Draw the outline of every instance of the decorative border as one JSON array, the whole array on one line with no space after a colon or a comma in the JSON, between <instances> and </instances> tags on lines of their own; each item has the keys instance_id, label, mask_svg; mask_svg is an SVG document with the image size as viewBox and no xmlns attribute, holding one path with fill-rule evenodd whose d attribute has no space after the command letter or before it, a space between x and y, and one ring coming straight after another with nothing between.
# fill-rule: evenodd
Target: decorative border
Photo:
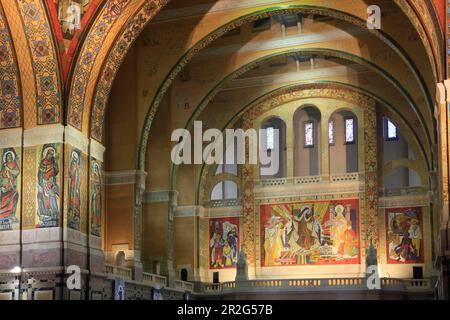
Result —
<instances>
[{"instance_id":1,"label":"decorative border","mask_svg":"<svg viewBox=\"0 0 450 320\"><path fill-rule=\"evenodd\" d=\"M0 94L0 129L10 128L14 128L22 126L22 114L23 110L22 91L17 59L10 30L5 18L5 14L2 6L0 3Z\"/></svg>"},{"instance_id":2,"label":"decorative border","mask_svg":"<svg viewBox=\"0 0 450 320\"><path fill-rule=\"evenodd\" d=\"M170 1L168 0L156 0L145 4L126 25L120 37L116 40L113 48L106 59L105 63L102 67L102 71L96 84L96 88L91 111L91 129L90 136L98 141L102 141L103 131L104 117L107 101L111 90L113 82L125 56L132 44L152 18Z\"/></svg>"},{"instance_id":3,"label":"decorative border","mask_svg":"<svg viewBox=\"0 0 450 320\"><path fill-rule=\"evenodd\" d=\"M32 59L32 72L35 77L36 98L37 120L38 125L59 123L62 118L62 84L60 76L58 60L55 45L53 41L52 34L47 30L51 30L42 1L36 0L29 0L27 1L17 1L16 4L21 17L28 45Z\"/></svg>"}]
</instances>

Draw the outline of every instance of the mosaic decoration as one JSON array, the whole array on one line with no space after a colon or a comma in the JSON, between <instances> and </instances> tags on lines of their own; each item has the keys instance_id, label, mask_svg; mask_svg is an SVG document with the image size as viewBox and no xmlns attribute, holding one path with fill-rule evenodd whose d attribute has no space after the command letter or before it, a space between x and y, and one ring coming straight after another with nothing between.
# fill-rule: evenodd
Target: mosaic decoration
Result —
<instances>
[{"instance_id":1,"label":"mosaic decoration","mask_svg":"<svg viewBox=\"0 0 450 320\"><path fill-rule=\"evenodd\" d=\"M25 147L23 150L23 187L22 196L23 200L22 211L22 227L25 229L31 229L35 227L36 221L36 216L37 210L36 205L37 193L37 189L36 185L37 181L37 176L38 156L37 147Z\"/></svg>"},{"instance_id":2,"label":"mosaic decoration","mask_svg":"<svg viewBox=\"0 0 450 320\"><path fill-rule=\"evenodd\" d=\"M84 101L86 90L95 60L104 44L105 38L118 18L124 11L125 7L130 4L130 0L113 0L105 3L98 17L87 36L79 55L78 61L75 68L71 84L69 99L69 123L73 126L81 130L82 124L82 117L84 105Z\"/></svg>"},{"instance_id":3,"label":"mosaic decoration","mask_svg":"<svg viewBox=\"0 0 450 320\"><path fill-rule=\"evenodd\" d=\"M330 201L306 203L297 203L266 205L261 206L260 212L261 244L261 265L265 267L282 266L310 265L347 264L360 264L359 225L359 200L340 200L338 201Z\"/></svg>"},{"instance_id":4,"label":"mosaic decoration","mask_svg":"<svg viewBox=\"0 0 450 320\"><path fill-rule=\"evenodd\" d=\"M148 23L169 1L168 0L148 1L133 17L127 24L127 28L116 42L108 57L100 75L100 78L96 87L92 108L91 121L91 137L100 142L102 141L104 119L107 101L112 88L112 84L123 60L131 45Z\"/></svg>"},{"instance_id":5,"label":"mosaic decoration","mask_svg":"<svg viewBox=\"0 0 450 320\"><path fill-rule=\"evenodd\" d=\"M372 103L365 106L364 109L364 142L365 149L363 154L365 161L364 167L365 169L365 183L364 206L365 211L364 232L364 239L365 248L369 248L371 240L376 247L379 243L378 224L379 220L378 213L378 165L377 142L377 126L376 105L374 101Z\"/></svg>"},{"instance_id":6,"label":"mosaic decoration","mask_svg":"<svg viewBox=\"0 0 450 320\"><path fill-rule=\"evenodd\" d=\"M90 187L89 202L90 214L91 234L98 237L101 237L101 233L103 212L103 199L102 176L102 166L100 162L93 158L91 158L90 163L91 168L90 181Z\"/></svg>"},{"instance_id":7,"label":"mosaic decoration","mask_svg":"<svg viewBox=\"0 0 450 320\"><path fill-rule=\"evenodd\" d=\"M235 267L238 259L239 245L239 218L218 218L209 220L209 245L210 251L209 255L210 259L210 269L216 269L231 268Z\"/></svg>"},{"instance_id":8,"label":"mosaic decoration","mask_svg":"<svg viewBox=\"0 0 450 320\"><path fill-rule=\"evenodd\" d=\"M89 23L96 11L102 0L46 0L47 7L49 12L49 17L51 21L56 39L58 43L62 66L64 80L66 80L68 75L69 69L76 52L80 40Z\"/></svg>"},{"instance_id":9,"label":"mosaic decoration","mask_svg":"<svg viewBox=\"0 0 450 320\"><path fill-rule=\"evenodd\" d=\"M242 238L243 248L247 256L247 259L250 266L254 265L257 259L255 249L256 249L255 240L255 226L256 228L255 217L256 208L255 206L254 183L255 171L258 167L250 164L246 161L244 165L242 165L240 175L242 192L241 193L242 217L243 229ZM245 131L253 127L254 118L250 116L244 116L242 120L242 129ZM245 156L247 160L249 157L249 148L245 148Z\"/></svg>"},{"instance_id":10,"label":"mosaic decoration","mask_svg":"<svg viewBox=\"0 0 450 320\"><path fill-rule=\"evenodd\" d=\"M70 154L68 172L68 200L67 225L68 227L75 230L80 230L81 214L81 192L80 188L83 168L82 155L81 151L73 148Z\"/></svg>"},{"instance_id":11,"label":"mosaic decoration","mask_svg":"<svg viewBox=\"0 0 450 320\"><path fill-rule=\"evenodd\" d=\"M389 264L405 264L424 263L424 257L423 224L423 219L422 208L419 207L415 208L406 208L386 209L386 234L387 258Z\"/></svg>"},{"instance_id":12,"label":"mosaic decoration","mask_svg":"<svg viewBox=\"0 0 450 320\"><path fill-rule=\"evenodd\" d=\"M46 144L38 149L38 162L37 167L38 171L37 178L37 206L36 228L40 228L55 227L59 226L61 195L60 155L61 153L61 145L57 144Z\"/></svg>"},{"instance_id":13,"label":"mosaic decoration","mask_svg":"<svg viewBox=\"0 0 450 320\"><path fill-rule=\"evenodd\" d=\"M21 90L18 66L16 57L9 28L8 27L4 18L4 13L2 8L0 5L0 129L19 127L21 126L21 115L23 108L21 97Z\"/></svg>"},{"instance_id":14,"label":"mosaic decoration","mask_svg":"<svg viewBox=\"0 0 450 320\"><path fill-rule=\"evenodd\" d=\"M32 66L36 84L36 95L37 125L59 123L61 119L61 101L62 103L61 93L62 84L59 78L58 60L51 33L49 32L50 28L42 2L38 0L29 0L25 1L17 1L17 5L25 27L24 30L32 59Z\"/></svg>"},{"instance_id":15,"label":"mosaic decoration","mask_svg":"<svg viewBox=\"0 0 450 320\"><path fill-rule=\"evenodd\" d=\"M2 161L0 172L0 232L6 230L13 230L19 228L20 210L20 197L21 183L20 177L21 171L20 156L20 149L6 148L1 151Z\"/></svg>"}]
</instances>

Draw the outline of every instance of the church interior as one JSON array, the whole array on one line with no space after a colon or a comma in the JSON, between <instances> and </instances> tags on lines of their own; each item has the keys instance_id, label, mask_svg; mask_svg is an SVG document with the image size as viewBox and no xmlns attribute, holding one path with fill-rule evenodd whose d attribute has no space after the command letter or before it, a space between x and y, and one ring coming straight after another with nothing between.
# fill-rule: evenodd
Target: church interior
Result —
<instances>
[{"instance_id":1,"label":"church interior","mask_svg":"<svg viewBox=\"0 0 450 320\"><path fill-rule=\"evenodd\" d=\"M449 197L450 90L449 1L441 0L0 0L0 249L0 300L137 300L368 299L372 300L449 299L450 241ZM262 163L173 162L173 148L182 140L173 140L173 132L179 128L195 136L200 122L202 131L263 130L264 151L277 158L278 171L268 174ZM234 144L223 144L222 156L238 154Z\"/></svg>"}]
</instances>

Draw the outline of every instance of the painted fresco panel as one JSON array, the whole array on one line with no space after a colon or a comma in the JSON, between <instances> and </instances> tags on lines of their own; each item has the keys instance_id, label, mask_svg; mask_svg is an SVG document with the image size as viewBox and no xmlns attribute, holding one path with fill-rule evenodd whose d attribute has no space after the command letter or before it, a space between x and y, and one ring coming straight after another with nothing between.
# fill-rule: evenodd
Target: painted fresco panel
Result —
<instances>
[{"instance_id":1,"label":"painted fresco panel","mask_svg":"<svg viewBox=\"0 0 450 320\"><path fill-rule=\"evenodd\" d=\"M19 228L20 210L21 170L20 157L20 148L6 148L1 150L2 162L0 170L0 231L9 230L15 230Z\"/></svg>"},{"instance_id":2,"label":"painted fresco panel","mask_svg":"<svg viewBox=\"0 0 450 320\"><path fill-rule=\"evenodd\" d=\"M61 162L61 154L62 144L45 144L37 149L37 203L36 228L40 228L55 227L59 226L61 207L61 176L60 172Z\"/></svg>"},{"instance_id":3,"label":"painted fresco panel","mask_svg":"<svg viewBox=\"0 0 450 320\"><path fill-rule=\"evenodd\" d=\"M359 199L341 200L310 202L272 204L268 205L262 205L260 209L261 262L262 267L285 266L314 265L352 264L360 264L359 213Z\"/></svg>"},{"instance_id":4,"label":"painted fresco panel","mask_svg":"<svg viewBox=\"0 0 450 320\"><path fill-rule=\"evenodd\" d=\"M68 175L68 184L67 209L68 207L67 216L67 227L75 230L80 231L81 219L82 202L81 191L81 182L83 170L83 163L82 152L76 148L72 148L69 153Z\"/></svg>"},{"instance_id":5,"label":"painted fresco panel","mask_svg":"<svg viewBox=\"0 0 450 320\"><path fill-rule=\"evenodd\" d=\"M386 241L388 255L387 259L389 264L399 264L420 263L424 263L423 219L422 207L413 207L411 208L404 208L386 209L386 234L387 243Z\"/></svg>"},{"instance_id":6,"label":"painted fresco panel","mask_svg":"<svg viewBox=\"0 0 450 320\"><path fill-rule=\"evenodd\" d=\"M90 195L89 193L90 204L89 209L90 207L91 234L98 237L101 237L101 233L103 212L103 198L102 175L102 164L97 160L91 157L90 164Z\"/></svg>"},{"instance_id":7,"label":"painted fresco panel","mask_svg":"<svg viewBox=\"0 0 450 320\"><path fill-rule=\"evenodd\" d=\"M209 245L210 249L209 254L210 269L214 269L235 268L238 259L239 243L239 218L235 217L229 217L227 218L217 218L209 220Z\"/></svg>"}]
</instances>

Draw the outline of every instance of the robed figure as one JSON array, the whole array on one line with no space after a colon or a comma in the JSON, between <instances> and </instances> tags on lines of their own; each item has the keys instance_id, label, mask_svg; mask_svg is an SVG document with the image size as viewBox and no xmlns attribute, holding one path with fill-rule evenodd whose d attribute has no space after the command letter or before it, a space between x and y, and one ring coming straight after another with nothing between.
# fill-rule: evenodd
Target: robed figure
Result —
<instances>
[{"instance_id":1,"label":"robed figure","mask_svg":"<svg viewBox=\"0 0 450 320\"><path fill-rule=\"evenodd\" d=\"M80 160L80 155L77 151L73 151L71 157L70 165L68 175L68 182L69 186L68 195L68 199L69 227L74 229L79 230L80 216L80 207L81 203L80 188L81 169Z\"/></svg>"},{"instance_id":2,"label":"robed figure","mask_svg":"<svg viewBox=\"0 0 450 320\"><path fill-rule=\"evenodd\" d=\"M59 215L59 204L60 190L57 179L59 173L59 169L56 150L52 145L48 147L44 147L39 165L38 178L38 215L40 219L40 227L46 227L57 226Z\"/></svg>"},{"instance_id":3,"label":"robed figure","mask_svg":"<svg viewBox=\"0 0 450 320\"><path fill-rule=\"evenodd\" d=\"M101 230L102 208L102 192L101 179L100 168L97 162L93 162L93 169L91 183L91 194L90 198L91 198L90 204L91 214L91 234L100 237L101 235Z\"/></svg>"},{"instance_id":4,"label":"robed figure","mask_svg":"<svg viewBox=\"0 0 450 320\"><path fill-rule=\"evenodd\" d=\"M17 156L12 150L8 150L4 152L2 164L1 168L0 183L0 224L10 224L17 221L17 218L15 216L17 206L19 198L18 185L18 177L20 174L20 168L17 161Z\"/></svg>"}]
</instances>

